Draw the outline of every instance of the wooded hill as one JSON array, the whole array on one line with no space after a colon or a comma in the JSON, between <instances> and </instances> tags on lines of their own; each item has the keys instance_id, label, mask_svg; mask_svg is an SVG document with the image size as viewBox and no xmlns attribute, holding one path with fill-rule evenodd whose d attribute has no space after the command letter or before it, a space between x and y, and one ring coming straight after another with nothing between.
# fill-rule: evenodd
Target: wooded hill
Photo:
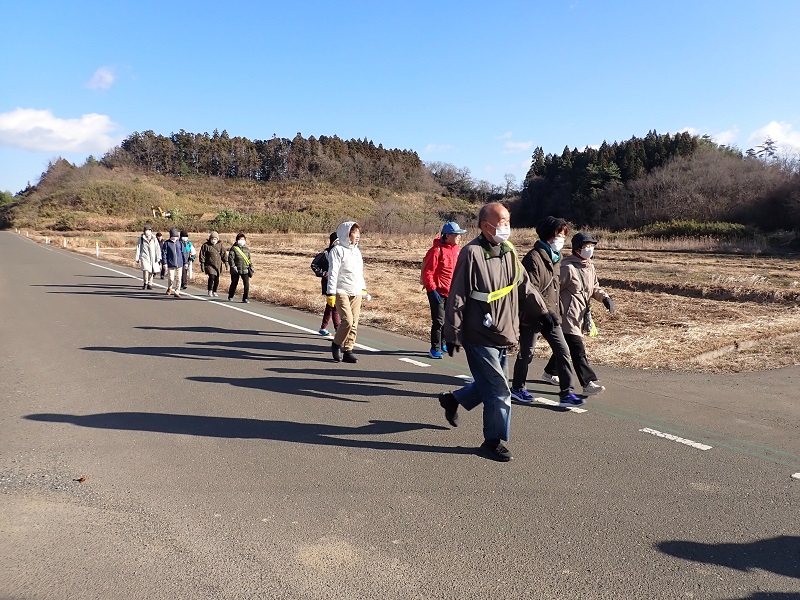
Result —
<instances>
[{"instance_id":1,"label":"wooded hill","mask_svg":"<svg viewBox=\"0 0 800 600\"><path fill-rule=\"evenodd\" d=\"M369 140L343 140L336 136L277 138L253 141L219 132L198 134L182 131L165 136L149 131L132 134L98 161L91 156L80 168L60 159L51 163L36 185L0 202L0 225L60 229L128 229L153 220L151 206L161 206L186 228L246 229L250 231L326 231L344 217L357 218L377 232L431 231L443 221L454 219L473 226L479 204L496 199L509 205L514 227L532 226L544 215L564 216L578 227L629 229L663 221L732 222L768 230L800 229L800 177L797 158L780 156L771 140L744 155L737 149L717 145L708 138L683 133L661 135L652 130L645 137L579 150L566 148L559 156L536 148L521 190L508 175L505 187L473 179L468 169L441 162L424 163L414 151L383 148ZM152 223L163 228L171 223Z\"/></svg>"}]
</instances>

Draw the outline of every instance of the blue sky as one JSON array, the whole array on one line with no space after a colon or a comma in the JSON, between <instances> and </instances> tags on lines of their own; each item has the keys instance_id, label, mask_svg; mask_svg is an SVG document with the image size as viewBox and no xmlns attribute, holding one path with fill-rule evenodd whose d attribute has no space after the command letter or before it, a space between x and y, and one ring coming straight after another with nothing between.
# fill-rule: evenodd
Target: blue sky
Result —
<instances>
[{"instance_id":1,"label":"blue sky","mask_svg":"<svg viewBox=\"0 0 800 600\"><path fill-rule=\"evenodd\" d=\"M99 157L130 133L150 129L165 136L180 129L203 133L216 129L252 139L335 134L343 138L367 138L386 147L416 150L424 161L442 161L469 168L474 179L502 183L506 172L523 179L536 145L551 153L644 135L653 128L661 133L688 130L746 149L758 145L769 135L787 151L800 151L800 70L797 63L797 27L800 22L800 2L793 0L758 2L750 0L591 1L587 0L340 2L203 1L65 2L5 2L0 52L0 190L15 192L36 181L50 160L59 156L81 165L90 154Z\"/></svg>"}]
</instances>

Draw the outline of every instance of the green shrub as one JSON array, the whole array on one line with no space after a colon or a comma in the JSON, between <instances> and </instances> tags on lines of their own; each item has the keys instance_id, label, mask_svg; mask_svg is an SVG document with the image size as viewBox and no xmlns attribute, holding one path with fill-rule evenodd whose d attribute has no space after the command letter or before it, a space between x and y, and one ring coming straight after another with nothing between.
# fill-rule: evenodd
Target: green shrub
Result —
<instances>
[{"instance_id":1,"label":"green shrub","mask_svg":"<svg viewBox=\"0 0 800 600\"><path fill-rule=\"evenodd\" d=\"M673 220L665 222L657 222L643 226L639 230L643 236L658 238L685 237L712 237L728 239L735 238L752 237L756 232L742 224L723 222L701 222L693 220Z\"/></svg>"}]
</instances>

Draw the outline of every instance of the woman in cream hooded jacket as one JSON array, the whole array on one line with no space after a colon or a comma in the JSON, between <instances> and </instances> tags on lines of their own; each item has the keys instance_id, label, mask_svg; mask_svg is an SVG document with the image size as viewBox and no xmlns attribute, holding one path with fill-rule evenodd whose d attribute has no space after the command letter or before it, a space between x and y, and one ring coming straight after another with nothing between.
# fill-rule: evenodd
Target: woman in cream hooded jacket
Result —
<instances>
[{"instance_id":1,"label":"woman in cream hooded jacket","mask_svg":"<svg viewBox=\"0 0 800 600\"><path fill-rule=\"evenodd\" d=\"M362 297L367 292L363 274L363 259L358 245L360 240L360 227L355 221L346 221L339 225L337 229L339 244L330 250L329 255L327 298L328 304L335 307L341 318L341 324L337 330L332 346L333 360L354 363L358 360L352 351L355 344Z\"/></svg>"}]
</instances>

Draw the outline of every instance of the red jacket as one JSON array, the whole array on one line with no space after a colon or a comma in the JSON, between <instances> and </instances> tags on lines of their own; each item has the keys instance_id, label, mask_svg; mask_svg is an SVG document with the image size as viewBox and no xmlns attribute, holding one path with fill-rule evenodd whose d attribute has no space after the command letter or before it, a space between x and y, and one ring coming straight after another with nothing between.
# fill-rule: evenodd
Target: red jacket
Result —
<instances>
[{"instance_id":1,"label":"red jacket","mask_svg":"<svg viewBox=\"0 0 800 600\"><path fill-rule=\"evenodd\" d=\"M434 239L433 246L428 250L423 264L421 281L427 292L435 289L441 296L448 296L455 266L460 250L459 245L448 245L439 238Z\"/></svg>"}]
</instances>

